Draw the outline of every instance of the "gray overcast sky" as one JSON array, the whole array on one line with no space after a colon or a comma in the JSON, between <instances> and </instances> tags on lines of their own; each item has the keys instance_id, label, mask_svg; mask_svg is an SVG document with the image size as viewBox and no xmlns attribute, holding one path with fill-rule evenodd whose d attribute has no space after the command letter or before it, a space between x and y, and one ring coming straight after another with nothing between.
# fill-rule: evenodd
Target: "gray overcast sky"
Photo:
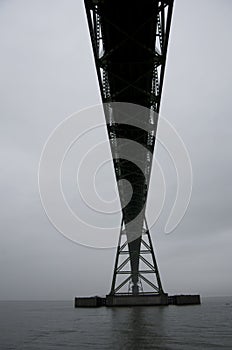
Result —
<instances>
[{"instance_id":1,"label":"gray overcast sky","mask_svg":"<svg viewBox=\"0 0 232 350\"><path fill-rule=\"evenodd\" d=\"M1 164L0 183L1 193L0 206L0 299L70 299L77 295L103 295L109 292L115 255L115 249L98 250L74 244L56 231L47 218L40 201L37 181L38 163L44 143L54 128L71 113L99 103L100 99L84 9L82 0L0 0L0 81ZM168 185L164 209L159 220L151 231L165 290L170 293L198 292L204 295L232 295L231 262L232 226L232 188L231 184L232 172L231 158L232 138L231 95L232 75L231 71L232 53L231 42L232 4L230 0L175 0L175 4L162 102L162 113L175 127L187 146L192 163L194 177L192 198L187 212L181 223L172 234L166 236L163 230L174 199L176 183L174 173L162 148L157 144L156 155L163 167ZM156 199L155 186L152 182L148 206L150 216ZM110 183L111 172L105 170L104 181Z\"/></svg>"}]
</instances>

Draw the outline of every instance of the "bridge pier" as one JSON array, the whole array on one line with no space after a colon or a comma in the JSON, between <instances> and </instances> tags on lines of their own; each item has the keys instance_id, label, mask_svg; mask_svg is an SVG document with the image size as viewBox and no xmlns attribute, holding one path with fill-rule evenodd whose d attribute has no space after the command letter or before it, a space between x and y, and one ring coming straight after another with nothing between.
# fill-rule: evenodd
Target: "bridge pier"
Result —
<instances>
[{"instance_id":1,"label":"bridge pier","mask_svg":"<svg viewBox=\"0 0 232 350\"><path fill-rule=\"evenodd\" d=\"M152 306L184 305L197 305L201 304L200 295L177 295L169 296L165 293L161 294L150 294L128 295L108 295L105 297L100 297L96 296L90 297L76 297L74 303L75 308L84 307L84 308L105 306L108 307L117 307Z\"/></svg>"}]
</instances>

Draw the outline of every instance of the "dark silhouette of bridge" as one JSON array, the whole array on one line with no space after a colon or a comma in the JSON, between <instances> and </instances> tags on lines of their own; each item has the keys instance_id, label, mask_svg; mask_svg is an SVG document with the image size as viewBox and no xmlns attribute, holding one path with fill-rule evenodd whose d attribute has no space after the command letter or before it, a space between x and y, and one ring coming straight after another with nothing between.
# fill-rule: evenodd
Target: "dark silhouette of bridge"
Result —
<instances>
[{"instance_id":1,"label":"dark silhouette of bridge","mask_svg":"<svg viewBox=\"0 0 232 350\"><path fill-rule=\"evenodd\" d=\"M168 304L168 295L164 292L146 219L145 212L156 134L162 91L172 14L174 0L85 0L86 11L98 78L104 110L118 188L122 209L122 219L111 290L104 302L99 298L76 300L76 306L94 306L104 303L108 305ZM128 181L132 188L132 195L129 196Z\"/></svg>"}]
</instances>

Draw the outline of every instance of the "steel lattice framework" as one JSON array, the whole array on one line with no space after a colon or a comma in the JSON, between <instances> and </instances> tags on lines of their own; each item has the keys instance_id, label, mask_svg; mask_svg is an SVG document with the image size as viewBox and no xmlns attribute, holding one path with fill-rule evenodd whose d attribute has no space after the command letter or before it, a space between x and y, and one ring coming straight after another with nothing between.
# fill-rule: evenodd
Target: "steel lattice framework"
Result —
<instances>
[{"instance_id":1,"label":"steel lattice framework","mask_svg":"<svg viewBox=\"0 0 232 350\"><path fill-rule=\"evenodd\" d=\"M162 294L163 290L149 231L145 215L145 211L157 125L164 75L173 4L173 0L114 0L85 0L86 11L102 99L103 103L106 104L104 109L118 187L122 208L122 222L110 295L116 295L125 293L135 295L148 292ZM138 143L143 147L143 151L137 155L130 154L130 161L124 157L127 152L127 143L117 141L123 139L130 140ZM123 179L129 181L133 189L133 194L128 205L125 200L126 187L119 181ZM146 109L143 113L139 110L124 108L125 104L133 104L141 106ZM133 119L133 126L130 120Z\"/></svg>"}]
</instances>

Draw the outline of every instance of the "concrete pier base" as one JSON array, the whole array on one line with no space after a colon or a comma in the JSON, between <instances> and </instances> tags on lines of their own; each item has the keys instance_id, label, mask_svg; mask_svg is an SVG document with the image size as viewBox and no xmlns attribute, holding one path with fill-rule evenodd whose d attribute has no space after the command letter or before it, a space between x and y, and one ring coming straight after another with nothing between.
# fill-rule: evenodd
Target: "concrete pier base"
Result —
<instances>
[{"instance_id":1,"label":"concrete pier base","mask_svg":"<svg viewBox=\"0 0 232 350\"><path fill-rule=\"evenodd\" d=\"M168 294L156 294L158 295L152 294L147 294L143 295L116 295L118 296L111 295L107 295L106 298L106 306L147 306L164 305L168 305Z\"/></svg>"},{"instance_id":2,"label":"concrete pier base","mask_svg":"<svg viewBox=\"0 0 232 350\"><path fill-rule=\"evenodd\" d=\"M170 296L168 297L169 301L168 300L169 305L197 305L201 304L200 295L173 295L175 296Z\"/></svg>"},{"instance_id":3,"label":"concrete pier base","mask_svg":"<svg viewBox=\"0 0 232 350\"><path fill-rule=\"evenodd\" d=\"M75 297L74 304L75 308L82 307L96 307L105 306L109 307L128 306L154 306L177 305L197 305L201 304L200 295L180 295L168 296L168 294L143 294L139 295L108 295L105 297L100 297L96 296L92 297Z\"/></svg>"},{"instance_id":4,"label":"concrete pier base","mask_svg":"<svg viewBox=\"0 0 232 350\"><path fill-rule=\"evenodd\" d=\"M97 307L104 306L105 304L105 299L107 298L97 297L99 296L94 296L92 297L75 297L74 302L74 304L75 308L80 307Z\"/></svg>"}]
</instances>

